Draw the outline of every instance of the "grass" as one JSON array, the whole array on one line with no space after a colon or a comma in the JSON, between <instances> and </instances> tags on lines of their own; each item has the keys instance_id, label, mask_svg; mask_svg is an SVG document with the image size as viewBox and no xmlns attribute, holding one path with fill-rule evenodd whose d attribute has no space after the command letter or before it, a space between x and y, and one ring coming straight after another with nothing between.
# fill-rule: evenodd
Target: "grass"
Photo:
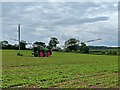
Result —
<instances>
[{"instance_id":1,"label":"grass","mask_svg":"<svg viewBox=\"0 0 120 90\"><path fill-rule=\"evenodd\" d=\"M92 55L73 53L67 53L53 52L53 55L50 57L45 57L41 58L39 57L35 57L31 55L31 51L27 50L26 51L22 51L20 52L24 55L22 56L16 56L17 52L16 50L3 50L2 53L2 88L21 88L19 87L26 88L114 88L118 87L118 56L97 55Z\"/></svg>"}]
</instances>

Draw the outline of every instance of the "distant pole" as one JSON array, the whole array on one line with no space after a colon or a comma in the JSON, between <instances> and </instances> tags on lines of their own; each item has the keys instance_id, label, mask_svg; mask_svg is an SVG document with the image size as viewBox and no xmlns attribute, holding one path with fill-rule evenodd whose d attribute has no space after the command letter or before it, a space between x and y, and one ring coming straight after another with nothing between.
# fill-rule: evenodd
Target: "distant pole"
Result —
<instances>
[{"instance_id":1,"label":"distant pole","mask_svg":"<svg viewBox=\"0 0 120 90\"><path fill-rule=\"evenodd\" d=\"M20 52L20 28L21 30L20 25L19 23L18 28L18 36L19 48L19 54Z\"/></svg>"}]
</instances>

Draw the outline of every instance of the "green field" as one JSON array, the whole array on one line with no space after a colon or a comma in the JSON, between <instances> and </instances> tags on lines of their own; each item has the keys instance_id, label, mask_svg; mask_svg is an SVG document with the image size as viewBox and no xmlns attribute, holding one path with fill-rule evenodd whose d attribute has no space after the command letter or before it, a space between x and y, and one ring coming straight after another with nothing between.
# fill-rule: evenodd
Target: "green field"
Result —
<instances>
[{"instance_id":1,"label":"green field","mask_svg":"<svg viewBox=\"0 0 120 90\"><path fill-rule=\"evenodd\" d=\"M39 57L35 57L31 55L31 51L21 51L22 54L23 52L23 56L16 56L17 51L15 50L3 50L2 53L2 88L16 88L20 87L25 88L114 88L118 87L118 56L97 55L93 55L74 53L67 53L53 52L53 55L50 57L45 57L41 58Z\"/></svg>"}]
</instances>

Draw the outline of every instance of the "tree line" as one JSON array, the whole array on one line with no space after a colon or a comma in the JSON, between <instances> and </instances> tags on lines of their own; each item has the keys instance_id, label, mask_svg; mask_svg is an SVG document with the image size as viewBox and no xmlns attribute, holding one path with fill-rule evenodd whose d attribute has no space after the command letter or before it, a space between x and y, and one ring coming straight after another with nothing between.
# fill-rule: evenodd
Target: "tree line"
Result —
<instances>
[{"instance_id":1,"label":"tree line","mask_svg":"<svg viewBox=\"0 0 120 90\"><path fill-rule=\"evenodd\" d=\"M50 48L51 50L52 48L55 49L57 44L59 43L58 39L54 37L51 37L49 42L47 47L46 44L44 42L38 41L34 42L33 44L41 45L41 46ZM0 48L3 49L18 49L19 47L19 46L18 44L14 44L16 45L8 44L10 43L6 40L2 41L0 41ZM26 47L27 43L26 42L22 42L21 40L20 44L20 49L23 50L27 49ZM29 49L31 48L27 48Z\"/></svg>"},{"instance_id":2,"label":"tree line","mask_svg":"<svg viewBox=\"0 0 120 90\"><path fill-rule=\"evenodd\" d=\"M47 46L44 42L38 41L34 42L34 44L40 45L44 47L46 47L53 50L54 51L62 51L60 50L68 52L75 51L77 51L83 53L89 53L89 49L88 46L87 47L85 43L81 43L81 44L80 46L80 41L75 38L71 38L66 41L65 41L64 45L64 49L63 50L59 47L57 47L57 44L59 44L59 40L55 37L51 37ZM0 45L1 49L16 49L17 50L19 46L18 44L13 45L9 44L9 42L5 40L4 41L0 41ZM29 49L31 48L26 48L26 46L27 44L23 42L20 42L20 49L22 50Z\"/></svg>"},{"instance_id":3,"label":"tree line","mask_svg":"<svg viewBox=\"0 0 120 90\"><path fill-rule=\"evenodd\" d=\"M64 42L63 48L61 50L61 47L57 47L57 43L58 45L60 43L58 39L59 38L53 37L51 37L48 43L48 44L47 46L44 42L38 41L37 41L32 44L35 44L40 45L46 48L51 49L54 51L60 51L67 52L71 52L86 53L93 53L96 52L94 53L99 52L95 50L113 49L119 49L120 47L112 47L98 46L87 46L85 43L81 42L75 38L71 38ZM14 49L18 50L19 49L19 45L17 44L13 45L9 44L9 42L5 40L4 41L0 41L0 48L3 49ZM23 42L20 42L20 48L21 50L32 49L30 48L26 48L27 43ZM103 52L99 51L100 52L103 54ZM93 51L94 50L96 51ZM111 52L110 53L111 55Z\"/></svg>"}]
</instances>

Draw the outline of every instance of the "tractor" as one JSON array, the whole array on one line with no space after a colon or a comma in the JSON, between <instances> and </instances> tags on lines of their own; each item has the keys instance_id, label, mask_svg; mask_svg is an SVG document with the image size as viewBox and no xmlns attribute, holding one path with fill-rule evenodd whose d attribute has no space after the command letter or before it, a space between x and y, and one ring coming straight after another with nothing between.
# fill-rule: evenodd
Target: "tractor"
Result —
<instances>
[{"instance_id":1,"label":"tractor","mask_svg":"<svg viewBox=\"0 0 120 90\"><path fill-rule=\"evenodd\" d=\"M44 56L50 57L52 54L52 50L51 50L46 47L44 47L40 45L33 44L32 52L32 56L33 55L36 57L46 57Z\"/></svg>"}]
</instances>

